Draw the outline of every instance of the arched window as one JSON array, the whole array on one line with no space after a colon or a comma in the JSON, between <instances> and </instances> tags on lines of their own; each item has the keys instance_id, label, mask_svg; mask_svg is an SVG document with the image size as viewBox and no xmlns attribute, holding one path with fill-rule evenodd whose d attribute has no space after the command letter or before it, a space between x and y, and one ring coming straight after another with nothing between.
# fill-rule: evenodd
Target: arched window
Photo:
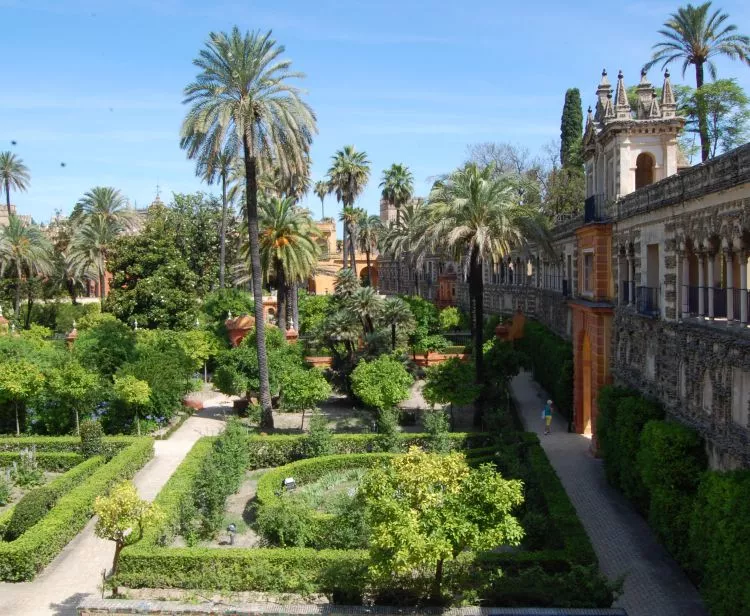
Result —
<instances>
[{"instance_id":1,"label":"arched window","mask_svg":"<svg viewBox=\"0 0 750 616\"><path fill-rule=\"evenodd\" d=\"M635 185L636 189L646 186L654 182L654 170L655 162L653 156L647 152L643 152L636 158Z\"/></svg>"}]
</instances>

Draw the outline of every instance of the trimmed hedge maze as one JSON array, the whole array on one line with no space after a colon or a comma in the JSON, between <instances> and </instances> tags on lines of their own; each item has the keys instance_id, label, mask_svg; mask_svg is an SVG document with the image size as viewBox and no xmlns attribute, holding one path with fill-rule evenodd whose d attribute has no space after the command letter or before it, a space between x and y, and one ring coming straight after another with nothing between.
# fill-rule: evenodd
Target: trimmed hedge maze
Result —
<instances>
[{"instance_id":1,"label":"trimmed hedge maze","mask_svg":"<svg viewBox=\"0 0 750 616\"><path fill-rule=\"evenodd\" d=\"M36 461L45 470L67 471L48 483L30 490L14 505L0 515L0 581L29 581L57 556L64 546L80 532L92 516L94 500L116 483L131 478L153 455L153 440L146 438L120 437L104 438L107 455L84 459L80 452L80 439L73 437L0 438L0 466L8 465L19 458L21 450L33 447L36 451Z\"/></svg>"},{"instance_id":2,"label":"trimmed hedge maze","mask_svg":"<svg viewBox=\"0 0 750 616\"><path fill-rule=\"evenodd\" d=\"M526 504L517 514L527 531L527 543L517 551L463 552L458 559L446 563L444 585L449 595L462 597L463 604L501 604L511 606L601 607L611 606L613 591L598 571L595 553L557 476L533 434L520 433L497 443L491 435L451 434L457 448L464 449L470 464L493 463L504 476L524 479ZM147 531L140 543L127 547L121 554L117 583L123 587L170 588L223 591L258 591L276 593L326 593L333 602L355 604L366 598L382 604L413 604L420 600L417 585L408 580L379 589L368 575L369 554L365 549L315 549L307 547L220 548L206 547L169 547L181 528L181 516L194 497L193 490L205 460L212 454L215 438L201 438L155 499L165 515L160 525ZM277 465L259 480L257 496L260 507L283 500L276 494L283 478L292 474L301 486L335 470L369 467L392 454L370 453L375 437L368 435L335 435L336 450L344 453L299 461L299 437L276 436L248 438L250 469ZM403 435L404 445L425 445L426 435ZM325 513L314 512L324 527Z\"/></svg>"}]
</instances>

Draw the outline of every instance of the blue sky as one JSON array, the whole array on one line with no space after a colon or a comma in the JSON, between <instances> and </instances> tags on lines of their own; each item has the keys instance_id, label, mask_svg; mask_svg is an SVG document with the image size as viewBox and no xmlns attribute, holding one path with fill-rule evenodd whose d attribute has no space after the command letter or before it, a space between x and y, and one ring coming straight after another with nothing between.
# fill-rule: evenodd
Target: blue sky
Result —
<instances>
[{"instance_id":1,"label":"blue sky","mask_svg":"<svg viewBox=\"0 0 750 616\"><path fill-rule=\"evenodd\" d=\"M557 137L565 89L578 86L585 106L592 104L601 69L606 66L612 79L621 68L629 85L635 84L662 22L680 4L660 1L607 3L545 1L510 3L493 0L461 2L443 0L315 1L132 0L0 0L6 56L0 99L0 149L10 149L24 159L33 177L29 192L11 197L21 211L46 222L58 208L67 213L86 190L97 185L114 185L139 206L150 204L159 183L164 200L173 192L209 190L194 177L194 165L179 148L178 130L183 116L182 89L196 74L192 62L211 30L229 30L235 23L243 29L272 29L296 69L308 74L303 84L318 118L319 134L312 145L313 180L323 178L333 151L349 143L369 153L373 176L358 204L377 214L381 171L394 162L404 162L415 172L417 194L427 193L430 177L452 170L466 158L467 145L485 141L504 141L523 145L535 152ZM719 4L743 32L750 33L750 3L734 0ZM750 92L750 68L720 60L720 77L735 77ZM339 210L332 197L326 202L326 215ZM312 196L308 204L319 216L321 203ZM662 77L655 68L649 78L658 86ZM679 67L672 68L673 77L681 81Z\"/></svg>"}]
</instances>

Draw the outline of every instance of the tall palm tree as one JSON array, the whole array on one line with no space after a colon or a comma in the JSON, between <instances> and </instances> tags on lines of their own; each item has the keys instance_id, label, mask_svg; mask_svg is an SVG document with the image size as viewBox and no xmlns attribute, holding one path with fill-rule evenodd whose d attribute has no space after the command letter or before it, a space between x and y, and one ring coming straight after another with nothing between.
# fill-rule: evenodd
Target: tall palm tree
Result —
<instances>
[{"instance_id":1,"label":"tall palm tree","mask_svg":"<svg viewBox=\"0 0 750 616\"><path fill-rule=\"evenodd\" d=\"M85 262L95 270L99 286L99 294L100 302L103 303L106 296L106 275L109 252L121 229L110 222L103 215L94 215L78 227L74 237L72 247L74 252L85 256Z\"/></svg>"},{"instance_id":2,"label":"tall palm tree","mask_svg":"<svg viewBox=\"0 0 750 616\"><path fill-rule=\"evenodd\" d=\"M224 288L225 284L226 252L226 234L227 210L229 201L228 194L229 185L233 178L233 171L236 167L236 151L224 149L217 153L206 152L205 157L199 158L196 169L196 174L209 185L218 180L221 184L222 194L222 210L220 226L220 245L219 284L220 288Z\"/></svg>"},{"instance_id":3,"label":"tall palm tree","mask_svg":"<svg viewBox=\"0 0 750 616\"><path fill-rule=\"evenodd\" d=\"M330 190L329 185L326 181L321 181L315 182L313 190L314 194L320 199L321 203L321 220L325 219L324 201L326 196L330 194Z\"/></svg>"},{"instance_id":4,"label":"tall palm tree","mask_svg":"<svg viewBox=\"0 0 750 616\"><path fill-rule=\"evenodd\" d=\"M406 165L393 163L391 167L383 171L382 179L379 186L382 190L382 198L392 205L396 208L396 223L400 222L401 207L411 199L413 192L413 174Z\"/></svg>"},{"instance_id":5,"label":"tall palm tree","mask_svg":"<svg viewBox=\"0 0 750 616\"><path fill-rule=\"evenodd\" d=\"M409 201L402 207L400 216L398 221L392 224L384 231L380 244L381 251L394 261L397 267L396 284L396 292L401 293L401 261L408 257L412 265L422 254L413 251L413 245L423 240L427 229L425 216L426 210L421 201Z\"/></svg>"},{"instance_id":6,"label":"tall palm tree","mask_svg":"<svg viewBox=\"0 0 750 616\"><path fill-rule=\"evenodd\" d=\"M287 327L288 310L293 299L290 294L299 282L305 281L314 271L320 252L317 242L317 231L308 211L295 207L294 199L290 197L283 198L275 197L262 198L259 203L260 249L263 272L266 279L273 273L276 277L277 285L277 311L279 327L283 329Z\"/></svg>"},{"instance_id":7,"label":"tall palm tree","mask_svg":"<svg viewBox=\"0 0 750 616\"><path fill-rule=\"evenodd\" d=\"M450 174L445 180L436 183L430 194L426 210L428 226L424 239L415 242L415 250L425 252L444 251L460 262L468 254L470 300L474 322L475 363L477 383L483 383L483 279L482 272L483 264L498 261L515 249L532 241L549 250L549 237L545 219L538 209L520 203L516 193L503 176L497 176L492 165L481 168L472 162ZM481 419L481 400L477 416Z\"/></svg>"},{"instance_id":8,"label":"tall palm tree","mask_svg":"<svg viewBox=\"0 0 750 616\"><path fill-rule=\"evenodd\" d=\"M0 229L0 270L13 267L16 274L16 286L14 304L14 312L17 319L19 315L21 288L24 281L31 277L48 273L50 269L50 262L51 246L43 232L35 224L27 224L18 216L12 214L9 218L8 225Z\"/></svg>"},{"instance_id":9,"label":"tall palm tree","mask_svg":"<svg viewBox=\"0 0 750 616\"><path fill-rule=\"evenodd\" d=\"M78 294L82 289L85 281L98 279L97 273L92 267L86 253L77 250L74 244L61 249L56 247L51 263L50 282L58 289L65 291L69 296L73 305L77 304Z\"/></svg>"},{"instance_id":10,"label":"tall palm tree","mask_svg":"<svg viewBox=\"0 0 750 616\"><path fill-rule=\"evenodd\" d=\"M11 186L15 190L23 192L27 190L30 179L30 175L28 169L20 158L8 151L0 153L0 179L5 190L7 211L10 218L11 214L10 193Z\"/></svg>"},{"instance_id":11,"label":"tall palm tree","mask_svg":"<svg viewBox=\"0 0 750 616\"><path fill-rule=\"evenodd\" d=\"M368 278L368 286L372 286L372 280L371 255L372 251L377 249L378 243L381 235L383 231L383 227L379 217L374 215L368 215L366 211L360 209L360 215L357 224L357 236L358 248L366 253L366 258Z\"/></svg>"},{"instance_id":12,"label":"tall palm tree","mask_svg":"<svg viewBox=\"0 0 750 616\"><path fill-rule=\"evenodd\" d=\"M191 105L183 123L181 144L191 159L227 149L243 156L246 201L245 209L255 305L256 334L262 413L261 426L272 429L273 421L265 340L265 327L262 300L262 279L258 219L258 174L275 165L287 173L304 174L308 160L309 147L316 129L315 112L301 99L301 91L289 82L304 75L291 71L291 62L280 58L286 49L271 38L271 33L250 32L243 34L236 25L230 33L211 33L205 47L194 61L199 70L196 80L185 88L185 104Z\"/></svg>"},{"instance_id":13,"label":"tall palm tree","mask_svg":"<svg viewBox=\"0 0 750 616\"><path fill-rule=\"evenodd\" d=\"M403 328L408 331L414 327L414 316L409 306L403 299L396 297L388 297L384 302L380 317L383 323L391 327L391 336L392 350L395 350L397 338L397 328Z\"/></svg>"},{"instance_id":14,"label":"tall palm tree","mask_svg":"<svg viewBox=\"0 0 750 616\"><path fill-rule=\"evenodd\" d=\"M736 25L725 23L730 16L720 10L711 11L711 1L695 6L689 4L685 7L680 7L664 24L664 28L658 31L664 39L653 46L655 50L652 59L644 65L645 71L657 64L662 62L662 69L674 61L682 61L682 71L683 77L689 66L694 64L698 96L704 83L704 67L707 67L712 80L716 78L716 67L712 58L719 56L724 56L750 65L750 37L738 34ZM698 108L698 120L701 143L702 160L706 161L710 154L710 146L706 110Z\"/></svg>"},{"instance_id":15,"label":"tall palm tree","mask_svg":"<svg viewBox=\"0 0 750 616\"><path fill-rule=\"evenodd\" d=\"M361 194L369 179L370 173L370 163L365 152L358 152L353 145L347 145L342 149L336 152L332 158L332 164L328 171L328 181L331 192L335 193L338 202L342 203L345 209L352 208L357 197ZM347 267L347 256L349 248L347 241L349 230L344 223L343 258L343 268ZM353 267L356 272L356 262Z\"/></svg>"},{"instance_id":16,"label":"tall palm tree","mask_svg":"<svg viewBox=\"0 0 750 616\"><path fill-rule=\"evenodd\" d=\"M360 217L360 209L349 206L345 206L340 215L340 219L343 223L344 235L344 247L343 268L351 267L352 271L356 273L356 257L355 246L357 227ZM350 263L347 263L347 254L349 255Z\"/></svg>"}]
</instances>

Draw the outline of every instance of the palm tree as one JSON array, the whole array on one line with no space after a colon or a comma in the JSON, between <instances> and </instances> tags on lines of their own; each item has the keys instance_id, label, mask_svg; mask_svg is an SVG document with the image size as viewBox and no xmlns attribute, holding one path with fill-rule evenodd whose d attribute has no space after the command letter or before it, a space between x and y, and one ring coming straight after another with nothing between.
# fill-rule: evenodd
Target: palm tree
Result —
<instances>
[{"instance_id":1,"label":"palm tree","mask_svg":"<svg viewBox=\"0 0 750 616\"><path fill-rule=\"evenodd\" d=\"M383 227L379 217L374 215L368 215L366 211L360 209L360 216L357 224L358 230L357 235L358 247L365 252L366 256L368 279L368 286L372 286L371 265L371 252L377 249L378 243L383 230Z\"/></svg>"},{"instance_id":2,"label":"palm tree","mask_svg":"<svg viewBox=\"0 0 750 616\"><path fill-rule=\"evenodd\" d=\"M503 176L497 176L492 165L482 168L470 162L433 186L425 214L428 222L427 233L415 242L415 251L420 252L444 251L459 262L468 255L470 300L474 322L475 365L477 383L483 383L483 282L482 269L485 262L498 261L515 249L532 241L549 250L549 237L544 218L538 209L520 203L513 188ZM477 411L481 419L481 401Z\"/></svg>"},{"instance_id":3,"label":"palm tree","mask_svg":"<svg viewBox=\"0 0 750 616\"><path fill-rule=\"evenodd\" d=\"M60 249L55 249L51 265L50 280L56 289L64 290L69 296L73 305L77 304L78 293L83 287L84 282L88 280L97 279L97 274L92 268L86 253L81 252L73 245Z\"/></svg>"},{"instance_id":4,"label":"palm tree","mask_svg":"<svg viewBox=\"0 0 750 616\"><path fill-rule=\"evenodd\" d=\"M382 307L382 301L374 289L370 287L359 287L344 301L344 305L348 311L357 316L360 320L363 330L365 336L374 333L375 329L375 321L379 315Z\"/></svg>"},{"instance_id":5,"label":"palm tree","mask_svg":"<svg viewBox=\"0 0 750 616\"><path fill-rule=\"evenodd\" d=\"M665 38L653 46L655 50L652 58L643 68L647 70L656 64L662 63L662 69L676 60L682 61L682 72L683 77L691 63L695 68L697 96L704 83L704 67L707 67L712 80L716 78L716 67L712 59L717 56L724 56L750 64L750 37L738 34L736 25L725 23L729 16L719 10L711 12L711 1L695 6L680 7L664 24L664 28L658 32ZM706 111L699 106L698 120L701 143L702 161L708 160L710 149Z\"/></svg>"},{"instance_id":6,"label":"palm tree","mask_svg":"<svg viewBox=\"0 0 750 616\"><path fill-rule=\"evenodd\" d=\"M340 215L340 219L343 223L344 235L344 247L343 268L350 266L347 262L347 252L351 261L351 270L356 273L355 237L357 232L357 225L360 218L360 209L349 206L345 206Z\"/></svg>"},{"instance_id":7,"label":"palm tree","mask_svg":"<svg viewBox=\"0 0 750 616\"><path fill-rule=\"evenodd\" d=\"M400 215L402 206L407 203L413 194L413 174L406 165L393 163L390 168L383 171L382 179L379 186L382 190L382 198L392 205L396 208L396 223L398 224L400 220Z\"/></svg>"},{"instance_id":8,"label":"palm tree","mask_svg":"<svg viewBox=\"0 0 750 616\"><path fill-rule=\"evenodd\" d=\"M35 225L26 223L18 216L12 214L9 218L8 225L0 229L0 271L12 266L15 270L17 279L14 303L14 312L17 319L19 315L21 288L23 281L33 276L47 274L50 269L50 261L51 247L44 233Z\"/></svg>"},{"instance_id":9,"label":"palm tree","mask_svg":"<svg viewBox=\"0 0 750 616\"><path fill-rule=\"evenodd\" d=\"M316 241L317 231L308 211L296 207L293 198L266 197L260 200L259 218L261 263L266 281L271 273L276 274L277 294L277 311L279 327L283 329L287 327L289 300L293 299L289 294L299 282L306 280L313 272L317 263L320 249Z\"/></svg>"},{"instance_id":10,"label":"palm tree","mask_svg":"<svg viewBox=\"0 0 750 616\"><path fill-rule=\"evenodd\" d=\"M222 210L220 226L220 246L219 285L223 289L225 285L226 250L226 229L228 200L228 189L233 177L233 171L236 167L236 153L226 149L215 153L206 153L206 157L199 159L196 169L196 174L209 185L213 184L217 179L221 182L222 194Z\"/></svg>"},{"instance_id":11,"label":"palm tree","mask_svg":"<svg viewBox=\"0 0 750 616\"><path fill-rule=\"evenodd\" d=\"M324 220L325 218L324 202L325 198L330 192L329 184L323 180L315 182L313 190L314 194L320 199L321 203L321 219Z\"/></svg>"},{"instance_id":12,"label":"palm tree","mask_svg":"<svg viewBox=\"0 0 750 616\"><path fill-rule=\"evenodd\" d=\"M407 202L402 208L400 218L396 223L392 223L384 232L380 244L380 249L396 263L397 270L396 281L396 292L400 294L401 263L406 257L410 257L411 262L415 264L416 258L421 255L413 251L413 245L424 239L426 230L425 209L421 200Z\"/></svg>"},{"instance_id":13,"label":"palm tree","mask_svg":"<svg viewBox=\"0 0 750 616\"><path fill-rule=\"evenodd\" d=\"M204 156L227 149L243 156L246 201L245 210L255 306L256 334L262 413L262 428L273 428L273 421L265 340L265 327L262 300L262 279L258 219L258 174L276 165L286 173L303 174L307 168L309 147L316 129L316 119L313 111L301 98L301 91L289 82L304 75L291 71L291 62L280 58L286 49L271 38L271 33L253 32L242 34L236 25L230 33L211 33L205 47L194 61L199 70L196 80L185 88L185 103L191 106L183 123L181 144L191 158Z\"/></svg>"},{"instance_id":14,"label":"palm tree","mask_svg":"<svg viewBox=\"0 0 750 616\"><path fill-rule=\"evenodd\" d=\"M396 297L391 297L386 299L383 305L381 316L383 323L391 327L391 336L392 350L395 350L397 337L397 327L404 327L407 331L414 328L414 319L413 314L409 306L403 299Z\"/></svg>"},{"instance_id":15,"label":"palm tree","mask_svg":"<svg viewBox=\"0 0 750 616\"><path fill-rule=\"evenodd\" d=\"M104 216L96 215L80 225L73 239L73 251L85 256L85 262L95 269L99 287L100 302L103 304L105 298L106 276L109 252L120 231L117 225L110 224Z\"/></svg>"},{"instance_id":16,"label":"palm tree","mask_svg":"<svg viewBox=\"0 0 750 616\"><path fill-rule=\"evenodd\" d=\"M328 171L328 180L330 192L334 192L338 202L342 203L345 209L353 207L354 201L362 192L369 179L370 171L370 163L365 152L357 152L353 145L348 145L336 152L332 158L332 164ZM343 254L343 267L347 268L348 236L349 230L344 223ZM356 262L353 267L356 272ZM355 259L353 253L351 259Z\"/></svg>"},{"instance_id":17,"label":"palm tree","mask_svg":"<svg viewBox=\"0 0 750 616\"><path fill-rule=\"evenodd\" d=\"M7 210L9 218L11 215L10 192L11 187L18 191L24 192L27 190L30 179L28 168L24 165L23 161L14 154L8 151L0 153L0 180L5 188Z\"/></svg>"}]
</instances>

